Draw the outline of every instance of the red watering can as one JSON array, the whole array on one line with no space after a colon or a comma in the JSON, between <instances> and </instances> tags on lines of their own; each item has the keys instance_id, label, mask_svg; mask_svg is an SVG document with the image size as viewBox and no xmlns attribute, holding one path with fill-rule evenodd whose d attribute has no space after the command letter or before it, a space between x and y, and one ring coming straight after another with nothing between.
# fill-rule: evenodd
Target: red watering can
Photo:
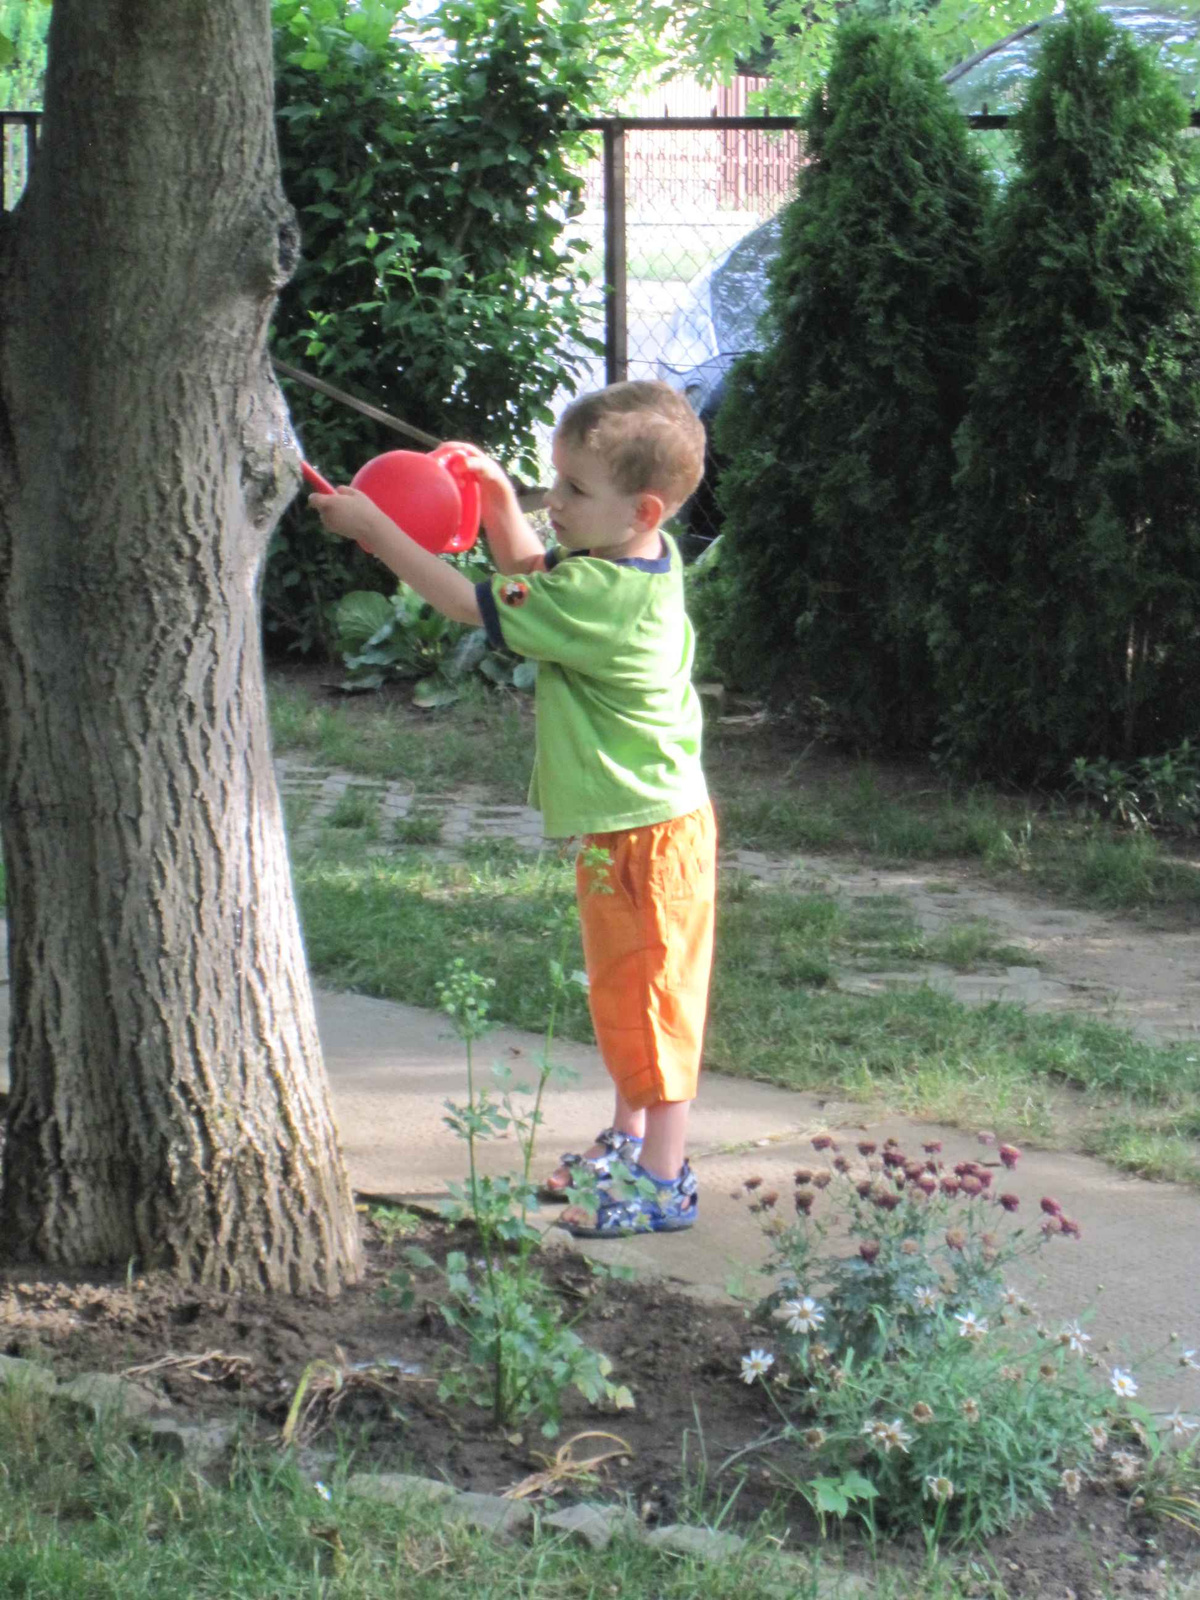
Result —
<instances>
[{"instance_id":1,"label":"red watering can","mask_svg":"<svg viewBox=\"0 0 1200 1600\"><path fill-rule=\"evenodd\" d=\"M444 443L429 453L401 450L384 453L367 462L355 475L350 486L363 492L393 521L425 549L435 554L458 553L471 549L477 537L480 518L480 495L478 483L466 467L467 453L463 447ZM306 461L301 463L302 473L310 489L330 495L334 490Z\"/></svg>"}]
</instances>

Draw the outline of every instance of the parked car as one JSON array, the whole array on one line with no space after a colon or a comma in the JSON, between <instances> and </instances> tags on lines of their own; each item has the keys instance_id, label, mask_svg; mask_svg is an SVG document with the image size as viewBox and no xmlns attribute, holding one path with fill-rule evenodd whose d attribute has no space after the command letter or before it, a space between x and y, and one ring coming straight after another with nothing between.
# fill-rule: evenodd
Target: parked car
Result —
<instances>
[{"instance_id":1,"label":"parked car","mask_svg":"<svg viewBox=\"0 0 1200 1600\"><path fill-rule=\"evenodd\" d=\"M703 483L681 514L686 528L684 555L691 559L716 537L721 522L714 491L721 465L711 451L711 426L723 399L728 372L741 354L759 348L758 324L765 308L770 267L780 248L781 219L777 216L760 225L729 248L691 282L668 325L667 339L657 365L657 375L685 394L710 433Z\"/></svg>"}]
</instances>

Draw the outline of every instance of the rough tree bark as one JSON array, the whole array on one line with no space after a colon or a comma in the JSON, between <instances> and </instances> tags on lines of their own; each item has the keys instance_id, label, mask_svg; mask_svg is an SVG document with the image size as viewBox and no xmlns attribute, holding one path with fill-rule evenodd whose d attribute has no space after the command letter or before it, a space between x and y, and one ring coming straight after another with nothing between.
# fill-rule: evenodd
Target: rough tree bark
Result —
<instances>
[{"instance_id":1,"label":"rough tree bark","mask_svg":"<svg viewBox=\"0 0 1200 1600\"><path fill-rule=\"evenodd\" d=\"M290 880L265 716L256 593L269 533L296 484L296 452L264 349L269 314L297 251L296 224L280 188L274 130L269 0L55 0L42 140L29 190L0 229L0 788L10 925L12 1079L0 1209L0 1251L65 1266L135 1261L211 1286L335 1292L358 1274L354 1208L332 1121Z\"/></svg>"}]
</instances>

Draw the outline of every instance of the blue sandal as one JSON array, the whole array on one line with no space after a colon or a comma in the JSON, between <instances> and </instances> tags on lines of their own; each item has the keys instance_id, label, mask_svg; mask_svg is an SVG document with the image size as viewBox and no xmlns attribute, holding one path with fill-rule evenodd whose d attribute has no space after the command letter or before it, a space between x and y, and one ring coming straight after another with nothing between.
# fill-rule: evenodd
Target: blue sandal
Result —
<instances>
[{"instance_id":1,"label":"blue sandal","mask_svg":"<svg viewBox=\"0 0 1200 1600\"><path fill-rule=\"evenodd\" d=\"M612 1164L617 1161L624 1163L626 1167L635 1167L641 1152L643 1139L608 1126L597 1135L593 1143L602 1146L606 1153L590 1159L577 1153L564 1153L558 1163L572 1174L566 1185L559 1187L546 1182L539 1190L539 1198L544 1201L565 1202L570 1200L575 1168L587 1173L598 1183L605 1183L612 1175Z\"/></svg>"},{"instance_id":2,"label":"blue sandal","mask_svg":"<svg viewBox=\"0 0 1200 1600\"><path fill-rule=\"evenodd\" d=\"M640 1233L661 1233L682 1231L694 1225L698 1208L698 1183L689 1163L685 1160L679 1176L675 1180L661 1181L654 1178L638 1164L631 1164L627 1178L651 1184L656 1192L653 1197L637 1192L623 1199L605 1190L599 1191L596 1215L590 1223L580 1224L562 1221L557 1224L574 1237L589 1239L618 1238Z\"/></svg>"}]
</instances>

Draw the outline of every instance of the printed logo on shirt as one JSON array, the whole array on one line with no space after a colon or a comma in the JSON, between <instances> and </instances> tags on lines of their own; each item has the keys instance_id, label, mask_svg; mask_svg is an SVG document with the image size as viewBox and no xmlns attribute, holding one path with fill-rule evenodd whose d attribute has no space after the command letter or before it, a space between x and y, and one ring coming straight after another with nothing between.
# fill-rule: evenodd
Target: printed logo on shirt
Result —
<instances>
[{"instance_id":1,"label":"printed logo on shirt","mask_svg":"<svg viewBox=\"0 0 1200 1600\"><path fill-rule=\"evenodd\" d=\"M529 595L529 587L521 581L513 581L504 584L500 587L499 594L501 601L507 605L515 607L524 604Z\"/></svg>"}]
</instances>

